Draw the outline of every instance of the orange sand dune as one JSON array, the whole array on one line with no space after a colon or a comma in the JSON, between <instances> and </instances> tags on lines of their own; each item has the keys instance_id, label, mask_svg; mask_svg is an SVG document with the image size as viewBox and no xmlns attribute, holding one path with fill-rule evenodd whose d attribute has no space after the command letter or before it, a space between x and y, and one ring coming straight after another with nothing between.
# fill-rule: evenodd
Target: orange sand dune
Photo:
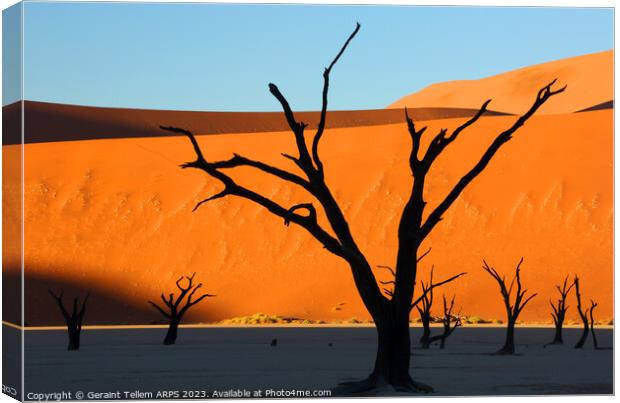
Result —
<instances>
[{"instance_id":1,"label":"orange sand dune","mask_svg":"<svg viewBox=\"0 0 620 403\"><path fill-rule=\"evenodd\" d=\"M614 69L613 64L613 50L584 55L536 65L477 80L450 81L431 85L418 92L404 97L392 104L387 108L420 107L431 107L438 106L460 108L479 108L486 99L492 98L491 109L504 112L518 114L525 112L531 103L537 90L556 78L561 85L568 85L567 91L561 96L544 105L538 113L555 114L576 112L614 99L613 86Z\"/></svg>"},{"instance_id":2,"label":"orange sand dune","mask_svg":"<svg viewBox=\"0 0 620 403\"><path fill-rule=\"evenodd\" d=\"M156 312L148 313L146 302L171 289L177 276L195 271L208 292L218 295L196 307L188 321L212 321L259 312L313 319L333 320L368 317L355 291L348 267L297 226L285 227L282 221L249 202L234 198L218 199L192 213L193 204L219 190L221 184L197 171L178 169L179 164L194 158L186 138L168 137L63 142L25 145L26 277L30 279L26 285L26 322L31 325L60 323L59 315L46 290L46 278L56 288L65 281L72 292L89 289L106 298L93 298L86 323L150 323L160 319ZM488 168L459 199L424 245L434 248L424 260L419 278L425 279L432 263L438 279L466 270L467 276L439 292L456 293L461 313L490 318L504 318L497 285L481 268L482 257L503 273L510 274L519 258L524 255L523 282L528 289L539 294L521 315L524 320L550 320L548 299L555 296L554 286L568 274L582 276L584 298L598 301L597 318L612 318L613 138L613 112L603 110L576 114L536 116L503 148ZM321 149L326 169L326 178L349 220L353 234L373 265L392 265L395 259L397 222L412 180L406 164L411 143L404 124L326 130ZM488 146L494 133L508 127L515 117L484 117L441 156L430 173L426 196L431 209ZM246 135L199 136L207 158L224 160L235 152L294 170L280 152L294 153L294 140L288 131ZM311 200L303 191L247 169L239 169L234 176L241 182L287 206ZM443 126L455 127L462 119L427 122L431 134ZM17 256L4 256L5 271L15 271ZM17 190L5 184L3 197L10 201ZM17 150L17 146L4 146L5 156ZM568 318L577 318L572 299ZM385 280L389 274L377 268L377 275Z\"/></svg>"}]
</instances>

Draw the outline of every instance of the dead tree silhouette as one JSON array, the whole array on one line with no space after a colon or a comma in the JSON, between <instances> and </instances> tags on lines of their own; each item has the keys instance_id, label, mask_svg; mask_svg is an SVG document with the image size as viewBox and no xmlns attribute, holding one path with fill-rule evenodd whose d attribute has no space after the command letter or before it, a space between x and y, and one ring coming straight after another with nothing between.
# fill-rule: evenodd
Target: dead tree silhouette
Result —
<instances>
[{"instance_id":1,"label":"dead tree silhouette","mask_svg":"<svg viewBox=\"0 0 620 403\"><path fill-rule=\"evenodd\" d=\"M431 308L433 303L433 294L432 290L429 285L428 287L422 280L421 285L423 296L420 302L415 307L418 312L419 313L423 329L423 333L418 342L421 348L428 349L430 345L429 341L431 337L430 323L432 318L431 312ZM431 272L430 279L430 283L432 286L432 269Z\"/></svg>"},{"instance_id":2,"label":"dead tree silhouette","mask_svg":"<svg viewBox=\"0 0 620 403\"><path fill-rule=\"evenodd\" d=\"M431 267L429 285L421 281L422 294L411 306L413 310L414 306L418 311L423 325L423 334L419 340L419 344L421 348L425 349L429 348L431 342L438 340L440 338L431 338L430 322L432 321L431 309L433 301L433 292L434 288L444 285L466 274L465 272L456 275L437 283L433 283L433 278L434 266ZM377 267L389 270L394 279L396 274L390 266L380 265ZM393 295L393 289L386 288L382 289L387 296L392 297ZM379 283L384 285L395 284L395 280L391 280L387 281L379 281ZM431 250L430 248L417 259L418 264ZM420 303L423 306L420 308ZM442 324L444 321L442 318Z\"/></svg>"},{"instance_id":3,"label":"dead tree silhouette","mask_svg":"<svg viewBox=\"0 0 620 403\"><path fill-rule=\"evenodd\" d=\"M589 307L590 328L593 340L594 349L599 349L598 343L594 330L594 320L593 313L594 309L599 305L592 300L590 300L591 304L590 309Z\"/></svg>"},{"instance_id":4,"label":"dead tree silhouette","mask_svg":"<svg viewBox=\"0 0 620 403\"><path fill-rule=\"evenodd\" d=\"M445 294L441 297L443 297L443 309L444 315L442 319L443 327L443 334L438 335L430 337L428 341L429 345L439 340L440 342L440 349L444 349L446 340L454 331L458 327L462 325L460 315L460 313L456 315L451 314L454 307L455 298L454 294L449 305L448 306Z\"/></svg>"},{"instance_id":5,"label":"dead tree silhouette","mask_svg":"<svg viewBox=\"0 0 620 403\"><path fill-rule=\"evenodd\" d=\"M536 292L524 300L523 299L527 290L522 289L520 274L520 267L523 261L523 256L516 267L515 274L510 284L507 288L505 276L501 276L494 268L490 266L483 259L483 269L491 275L495 279L499 286L506 310L507 316L507 330L505 343L503 347L494 354L500 355L509 355L515 353L514 330L517 319L519 315L530 300L537 296ZM514 303L510 300L515 281L516 280L517 286Z\"/></svg>"},{"instance_id":6,"label":"dead tree silhouette","mask_svg":"<svg viewBox=\"0 0 620 403\"><path fill-rule=\"evenodd\" d=\"M178 297L174 299L174 293L170 293L167 299L163 292L160 297L166 308L166 309L152 301L147 301L168 320L169 324L168 330L163 342L164 345L171 345L175 344L177 338L179 325L184 315L189 309L208 297L214 297L214 295L208 294L204 294L192 301L194 294L204 285L201 283L194 285L193 283L196 272L189 276L182 276L176 282L176 286L180 291ZM184 287L182 283L185 278L187 281L187 286Z\"/></svg>"},{"instance_id":7,"label":"dead tree silhouette","mask_svg":"<svg viewBox=\"0 0 620 403\"><path fill-rule=\"evenodd\" d=\"M589 331L589 326L587 312L583 311L581 302L580 285L578 276L575 275L574 282L575 291L577 302L577 309L580 317L583 323L584 328L583 329L582 335L578 341L575 346L576 349L579 349L583 347L587 339Z\"/></svg>"},{"instance_id":8,"label":"dead tree silhouette","mask_svg":"<svg viewBox=\"0 0 620 403\"><path fill-rule=\"evenodd\" d=\"M80 349L80 339L82 328L83 320L88 299L89 299L90 294L89 292L83 300L80 308L78 308L80 298L76 297L74 299L71 313L65 308L63 300L63 294L62 290L57 296L51 289L48 289L49 294L54 298L62 314L66 324L68 333L68 351L75 351Z\"/></svg>"},{"instance_id":9,"label":"dead tree silhouette","mask_svg":"<svg viewBox=\"0 0 620 403\"><path fill-rule=\"evenodd\" d=\"M374 321L378 335L378 345L374 368L368 378L362 381L340 385L339 393L350 394L372 389L378 384L390 383L396 390L413 391L432 391L431 387L414 381L410 375L410 346L409 319L417 270L417 258L420 246L438 223L444 214L463 191L487 166L500 147L511 139L514 133L551 97L563 91L566 87L552 90L555 80L541 88L538 92L531 107L506 130L497 135L480 159L458 182L442 201L423 220L426 203L423 196L427 173L438 156L467 128L477 121L485 112L490 101L485 102L476 114L449 134L447 129L443 129L432 139L422 158L418 158L422 136L426 128L417 129L407 113L405 117L412 143L409 165L413 178L410 196L403 209L398 230L398 248L395 267L395 285L392 297L383 295L369 262L357 244L342 210L325 180L325 169L319 151L325 127L330 72L360 28L358 23L355 29L323 74L322 106L317 129L308 146L305 131L307 124L297 120L288 102L275 84L269 84L269 91L280 103L295 139L298 155L282 154L301 171L302 175L236 154L228 160L210 162L206 159L193 133L187 129L160 126L164 130L189 137L197 160L183 164L182 168L198 169L222 183L224 190L197 203L194 210L208 202L228 196L237 196L259 205L282 219L286 225L293 223L305 229L328 251L341 258L349 265L355 285L362 301ZM307 202L287 207L238 183L224 171L237 167L249 167L303 188L318 201L331 230L327 230L319 223L317 210L313 203Z\"/></svg>"},{"instance_id":10,"label":"dead tree silhouette","mask_svg":"<svg viewBox=\"0 0 620 403\"><path fill-rule=\"evenodd\" d=\"M423 333L419 341L420 348L428 349L431 343L440 339L431 337L430 323L433 318L431 312L433 301L433 289L450 282L467 273L461 273L446 280L437 283L433 283L433 278L434 266L432 266L429 278L429 283L421 282L422 294L414 304L412 304L418 311L423 327Z\"/></svg>"},{"instance_id":11,"label":"dead tree silhouette","mask_svg":"<svg viewBox=\"0 0 620 403\"><path fill-rule=\"evenodd\" d=\"M544 346L551 345L563 344L562 330L565 317L568 307L566 304L566 299L568 294L574 285L574 283L567 287L568 276L567 274L561 289L559 285L555 286L560 294L560 298L557 301L557 306L550 299L550 304L553 310L552 315L555 326L555 335L553 340L549 343Z\"/></svg>"}]
</instances>

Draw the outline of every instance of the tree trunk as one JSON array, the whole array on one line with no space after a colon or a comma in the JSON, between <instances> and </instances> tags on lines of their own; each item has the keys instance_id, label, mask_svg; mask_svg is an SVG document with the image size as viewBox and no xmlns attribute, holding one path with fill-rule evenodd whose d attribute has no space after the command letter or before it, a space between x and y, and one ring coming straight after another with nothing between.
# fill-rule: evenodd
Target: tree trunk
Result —
<instances>
[{"instance_id":1,"label":"tree trunk","mask_svg":"<svg viewBox=\"0 0 620 403\"><path fill-rule=\"evenodd\" d=\"M395 320L391 314L380 315L380 319L376 321L376 326L378 338L377 352L373 371L366 379L359 382L352 382L342 383L338 393L347 396L369 391L389 385L398 391L409 392L432 392L433 390L430 386L414 381L409 372L411 356L411 346L409 322L407 315Z\"/></svg>"},{"instance_id":2,"label":"tree trunk","mask_svg":"<svg viewBox=\"0 0 620 403\"><path fill-rule=\"evenodd\" d=\"M591 326L591 330L593 341L594 349L599 349L597 339L594 331L594 327L592 323Z\"/></svg>"},{"instance_id":3,"label":"tree trunk","mask_svg":"<svg viewBox=\"0 0 620 403\"><path fill-rule=\"evenodd\" d=\"M587 339L589 331L589 326L587 321L584 321L584 327L583 332L581 337L575 346L576 349L582 348L584 345Z\"/></svg>"},{"instance_id":4,"label":"tree trunk","mask_svg":"<svg viewBox=\"0 0 620 403\"><path fill-rule=\"evenodd\" d=\"M562 323L560 322L556 322L555 325L555 334L554 338L550 344L563 344L562 331Z\"/></svg>"},{"instance_id":5,"label":"tree trunk","mask_svg":"<svg viewBox=\"0 0 620 403\"><path fill-rule=\"evenodd\" d=\"M388 325L381 325L377 327L378 337L378 345L376 359L373 373L379 380L379 384L382 381L389 384L400 382L404 379L409 379L410 347L410 337L408 324L400 324L392 323Z\"/></svg>"},{"instance_id":6,"label":"tree trunk","mask_svg":"<svg viewBox=\"0 0 620 403\"><path fill-rule=\"evenodd\" d=\"M449 323L448 321L448 325L445 325L444 323L444 332L440 340L440 349L444 349L445 347L445 341L451 334L453 330L451 332Z\"/></svg>"},{"instance_id":7,"label":"tree trunk","mask_svg":"<svg viewBox=\"0 0 620 403\"><path fill-rule=\"evenodd\" d=\"M411 308L411 295L412 289L397 302L393 300L389 301L382 297L373 277L363 275L366 273L373 274L366 260L354 260L349 262L352 268L353 277L359 294L366 308L374 320L378 337L378 344L374 368L371 374L365 379L361 381L342 383L337 393L347 396L367 392L381 386L390 385L396 390L410 392L432 392L433 390L430 386L416 382L411 377L409 373L411 354L411 344L409 328L409 320Z\"/></svg>"},{"instance_id":8,"label":"tree trunk","mask_svg":"<svg viewBox=\"0 0 620 403\"><path fill-rule=\"evenodd\" d=\"M507 329L506 338L504 346L498 351L494 354L503 355L510 355L515 353L514 334L515 320L509 320L508 322Z\"/></svg>"},{"instance_id":9,"label":"tree trunk","mask_svg":"<svg viewBox=\"0 0 620 403\"><path fill-rule=\"evenodd\" d=\"M396 390L409 392L416 391L428 392L433 390L428 386L414 381L410 375L409 371L411 355L411 346L408 317L397 320L388 320L387 323L377 323L378 343L377 353L373 372L368 379L377 386L390 385Z\"/></svg>"},{"instance_id":10,"label":"tree trunk","mask_svg":"<svg viewBox=\"0 0 620 403\"><path fill-rule=\"evenodd\" d=\"M181 319L176 317L171 319L167 333L163 343L165 345L174 345L177 338L178 328Z\"/></svg>"},{"instance_id":11,"label":"tree trunk","mask_svg":"<svg viewBox=\"0 0 620 403\"><path fill-rule=\"evenodd\" d=\"M430 326L430 317L423 315L421 319L422 319L423 329L423 334L420 339L419 342L420 346L424 349L428 349L430 344L430 333L431 335Z\"/></svg>"},{"instance_id":12,"label":"tree trunk","mask_svg":"<svg viewBox=\"0 0 620 403\"><path fill-rule=\"evenodd\" d=\"M69 324L68 327L68 339L69 337L68 350L71 351L75 351L79 350L80 344L80 332L76 325Z\"/></svg>"}]
</instances>

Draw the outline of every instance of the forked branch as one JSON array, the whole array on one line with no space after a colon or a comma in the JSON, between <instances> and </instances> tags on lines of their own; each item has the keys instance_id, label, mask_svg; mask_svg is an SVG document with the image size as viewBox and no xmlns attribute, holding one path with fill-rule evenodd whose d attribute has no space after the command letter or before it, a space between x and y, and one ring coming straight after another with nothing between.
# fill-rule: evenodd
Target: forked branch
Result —
<instances>
[{"instance_id":1,"label":"forked branch","mask_svg":"<svg viewBox=\"0 0 620 403\"><path fill-rule=\"evenodd\" d=\"M208 162L204 156L194 134L189 130L174 127L160 126L163 130L185 135L190 139L197 158L192 162L185 163L181 167L199 169L223 183L224 190L199 202L194 208L195 210L205 203L228 196L235 196L247 199L266 208L269 212L282 218L287 226L292 222L304 228L331 252L339 256L346 254L342 245L343 241L350 247L354 247L347 223L324 182L322 165L318 152L318 146L325 127L329 74L336 63L360 28L359 23L324 73L323 103L321 117L318 128L313 140L313 155L311 156L305 141L304 133L307 123L297 121L289 103L275 84L269 83L269 90L281 105L288 123L295 137L299 156L295 157L287 154L284 156L295 162L305 174L307 179L288 171L277 168L263 162L253 160L236 154L229 160L214 162ZM237 183L222 170L248 165L282 180L299 185L317 198L327 214L329 222L339 239L332 236L318 224L315 210L311 203L304 203L287 208ZM295 212L302 207L310 212L310 216L303 216ZM348 254L357 254L355 249Z\"/></svg>"},{"instance_id":2,"label":"forked branch","mask_svg":"<svg viewBox=\"0 0 620 403\"><path fill-rule=\"evenodd\" d=\"M444 293L443 298L443 316L442 320L443 328L443 333L432 337L428 340L428 344L431 344L439 340L441 349L445 349L445 341L456 329L462 325L460 314L453 315L452 311L453 311L455 299L455 295L451 298L450 304L448 304Z\"/></svg>"},{"instance_id":3,"label":"forked branch","mask_svg":"<svg viewBox=\"0 0 620 403\"><path fill-rule=\"evenodd\" d=\"M192 300L194 295L203 285L202 283L194 284L195 272L190 276L182 276L174 283L180 292L176 298L174 293L170 293L167 299L162 292L161 298L167 309L166 309L154 302L149 300L148 303L165 317L168 319L178 318L180 320L187 310L205 298L210 297L214 297L215 295L205 293L196 300Z\"/></svg>"},{"instance_id":4,"label":"forked branch","mask_svg":"<svg viewBox=\"0 0 620 403\"><path fill-rule=\"evenodd\" d=\"M566 304L566 299L570 290L574 287L575 283L574 282L568 287L568 276L567 274L561 288L560 286L556 286L556 288L560 294L560 298L558 299L556 304L550 300L550 304L552 308L552 315L554 322L557 326L561 326L564 321L566 313L569 307Z\"/></svg>"},{"instance_id":5,"label":"forked branch","mask_svg":"<svg viewBox=\"0 0 620 403\"><path fill-rule=\"evenodd\" d=\"M454 187L445 198L429 215L421 228L421 239L424 239L441 219L443 215L469 184L475 178L483 171L501 146L510 140L515 132L551 97L564 91L567 87L565 86L559 89L555 90L551 88L558 79L554 79L552 82L540 89L533 104L528 111L518 118L516 122L508 129L498 135L494 140L476 165L460 179ZM428 169L434 160L445 148L449 144L454 141L463 130L475 122L484 112L490 101L489 99L483 105L475 116L455 130L452 135L448 136L440 133L430 146L426 156L421 164L424 172Z\"/></svg>"},{"instance_id":6,"label":"forked branch","mask_svg":"<svg viewBox=\"0 0 620 403\"><path fill-rule=\"evenodd\" d=\"M164 345L173 345L176 341L178 328L185 314L189 309L208 297L215 297L215 295L204 293L195 299L195 294L203 287L203 283L194 284L195 272L190 276L181 276L175 283L179 293L175 299L175 293L170 293L168 299L161 293L161 298L166 308L163 307L152 301L147 302L168 320L168 331L164 340Z\"/></svg>"},{"instance_id":7,"label":"forked branch","mask_svg":"<svg viewBox=\"0 0 620 403\"><path fill-rule=\"evenodd\" d=\"M238 184L228 175L221 170L241 165L248 165L250 160L243 157L237 157L227 161L211 163L206 160L193 133L189 130L161 126L165 130L186 135L190 140L194 147L197 157L196 161L183 164L181 168L192 168L199 169L223 183L224 189L218 193L201 201L194 207L193 212L206 202L229 196L236 196L246 199L264 207L271 213L280 217L288 224L292 222L301 226L309 232L331 252L337 255L342 255L343 253L340 243L319 225L316 219L312 220L305 216L297 214L289 208L284 207L270 199ZM265 172L269 172L286 181L297 183L307 188L311 187L304 179L293 174L253 161L250 166L261 166Z\"/></svg>"},{"instance_id":8,"label":"forked branch","mask_svg":"<svg viewBox=\"0 0 620 403\"><path fill-rule=\"evenodd\" d=\"M495 279L499 286L507 314L509 323L514 323L521 312L524 308L538 293L535 293L524 299L527 289L523 289L522 286L520 274L520 268L524 258L522 256L516 267L514 276L509 287L506 287L506 281L504 276L500 276L500 274L483 259L483 269ZM513 286L516 279L517 288L514 301L511 301Z\"/></svg>"},{"instance_id":9,"label":"forked branch","mask_svg":"<svg viewBox=\"0 0 620 403\"><path fill-rule=\"evenodd\" d=\"M51 289L47 290L56 302L65 320L69 337L68 350L79 350L80 346L80 338L87 302L90 296L90 292L85 296L80 306L78 297L73 298L72 310L70 313L64 305L62 290L59 294L54 293Z\"/></svg>"},{"instance_id":10,"label":"forked branch","mask_svg":"<svg viewBox=\"0 0 620 403\"><path fill-rule=\"evenodd\" d=\"M329 76L332 69L352 40L358 32L360 28L360 24L358 22L354 31L350 35L339 52L328 67L325 70L323 74L324 82L322 96L322 105L319 124L312 143L312 156L317 170L322 177L323 175L323 165L320 158L318 150L319 143L325 128L328 100Z\"/></svg>"},{"instance_id":11,"label":"forked branch","mask_svg":"<svg viewBox=\"0 0 620 403\"><path fill-rule=\"evenodd\" d=\"M444 280L437 283L433 283L431 282L429 286L424 289L422 295L415 300L414 301L411 305L411 310L427 297L429 293L431 293L433 289L453 281L462 276L466 274L467 274L467 272L463 272Z\"/></svg>"},{"instance_id":12,"label":"forked branch","mask_svg":"<svg viewBox=\"0 0 620 403\"><path fill-rule=\"evenodd\" d=\"M483 259L483 269L493 277L498 284L502 296L506 311L507 317L507 323L506 340L503 347L495 353L499 355L514 354L515 350L514 331L516 322L519 315L525 307L537 294L535 293L524 299L527 290L522 288L520 273L520 268L524 258L522 256L516 267L514 276L509 287L506 287L505 277L501 275ZM513 287L516 281L517 286L514 301L511 301Z\"/></svg>"}]
</instances>

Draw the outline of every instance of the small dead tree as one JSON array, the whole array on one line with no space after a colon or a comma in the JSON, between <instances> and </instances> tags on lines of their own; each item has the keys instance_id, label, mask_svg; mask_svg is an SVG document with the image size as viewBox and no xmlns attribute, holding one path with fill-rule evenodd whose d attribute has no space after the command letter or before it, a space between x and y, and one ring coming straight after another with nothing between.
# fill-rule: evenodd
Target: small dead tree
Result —
<instances>
[{"instance_id":1,"label":"small dead tree","mask_svg":"<svg viewBox=\"0 0 620 403\"><path fill-rule=\"evenodd\" d=\"M591 304L590 309L589 307L590 328L593 340L594 349L599 349L599 348L596 336L594 330L594 320L593 313L594 309L599 305L592 300L590 300Z\"/></svg>"},{"instance_id":2,"label":"small dead tree","mask_svg":"<svg viewBox=\"0 0 620 403\"><path fill-rule=\"evenodd\" d=\"M80 308L78 308L80 298L76 297L74 299L71 313L66 309L63 300L63 290L57 295L50 289L48 289L49 294L54 298L62 314L66 324L68 333L68 351L75 351L80 349L80 339L83 320L88 299L89 299L90 294L89 292L83 300Z\"/></svg>"},{"instance_id":3,"label":"small dead tree","mask_svg":"<svg viewBox=\"0 0 620 403\"><path fill-rule=\"evenodd\" d=\"M534 298L537 294L535 293L523 300L527 290L522 289L520 274L520 267L523 261L523 256L517 265L514 276L509 286L506 288L506 283L505 276L501 276L493 267L489 266L485 260L483 260L483 269L491 275L495 279L499 286L506 310L507 316L507 330L505 343L503 347L494 354L507 355L515 353L514 332L515 324L520 313L530 300ZM511 301L511 294L516 280L517 286L514 302Z\"/></svg>"},{"instance_id":4,"label":"small dead tree","mask_svg":"<svg viewBox=\"0 0 620 403\"><path fill-rule=\"evenodd\" d=\"M433 300L433 292L430 287L433 282L433 275L434 267L431 268L429 283L428 285L423 281L421 281L421 285L423 296L419 304L416 305L416 310L418 311L423 328L423 333L419 341L420 348L426 349L430 346L429 341L431 337L430 323L432 318L431 311Z\"/></svg>"},{"instance_id":5,"label":"small dead tree","mask_svg":"<svg viewBox=\"0 0 620 403\"><path fill-rule=\"evenodd\" d=\"M194 300L194 294L204 285L201 283L194 285L195 272L190 276L182 276L176 282L176 287L181 291L175 300L174 293L170 293L166 299L163 292L160 297L166 308L164 308L152 301L147 301L168 320L169 324L168 330L163 343L165 345L174 345L177 338L179 324L188 309L194 306L206 298L216 296L209 294L204 294ZM182 283L185 278L187 284L185 287Z\"/></svg>"},{"instance_id":6,"label":"small dead tree","mask_svg":"<svg viewBox=\"0 0 620 403\"><path fill-rule=\"evenodd\" d=\"M423 327L423 334L419 341L420 348L428 349L431 342L438 340L438 339L431 339L430 321L432 320L431 309L433 302L433 289L437 287L453 281L463 275L468 273L463 272L437 283L433 283L433 278L434 266L431 266L429 284L421 281L422 295L411 305L411 309L416 308L419 313ZM393 290L386 287L382 289L386 295L391 296L393 295ZM389 270L391 274L395 277L395 273L391 267L383 265L377 267ZM426 252L421 255L417 260L418 263L423 258L430 253L431 249L429 248ZM388 281L380 281L378 282L384 285L395 284L395 280L390 280ZM445 299L444 301L444 311L445 309Z\"/></svg>"},{"instance_id":7,"label":"small dead tree","mask_svg":"<svg viewBox=\"0 0 620 403\"><path fill-rule=\"evenodd\" d=\"M320 144L325 131L330 73L360 28L359 23L323 73L322 106L316 132L310 136L306 132L308 124L298 121L288 101L275 84L269 83L269 91L279 102L295 140L297 155L283 154L301 174L280 168L236 154L228 160L213 161L204 155L196 137L190 130L176 127L160 126L162 130L187 136L195 152L196 160L182 164L182 168L198 169L222 183L223 190L197 203L194 210L206 203L229 196L238 197L263 207L268 212L282 219L285 224L293 223L304 229L329 252L341 258L349 267L360 298L374 321L378 336L377 352L373 369L367 379L346 385L350 393L374 389L379 384L388 384L401 391L432 391L432 387L414 381L410 374L411 346L409 322L417 271L417 259L420 247L451 206L474 179L483 172L496 154L535 113L550 98L564 91L566 87L552 89L556 79L544 86L537 93L530 108L517 118L507 128L496 135L481 157L457 182L444 198L437 201L431 211L427 210L428 203L424 199L427 174L439 156L468 128L484 115L491 100L486 101L475 115L451 131L444 128L433 136L427 147L422 147L422 137L427 127L418 129L405 110L405 118L412 145L408 163L411 174L410 195L404 204L398 227L398 246L396 251L394 288L391 296L384 295L372 270L372 265L357 243L342 209L326 181L324 162L320 154ZM309 202L285 206L237 182L225 171L239 167L251 168L304 189L317 205ZM326 220L319 220L320 213Z\"/></svg>"},{"instance_id":8,"label":"small dead tree","mask_svg":"<svg viewBox=\"0 0 620 403\"><path fill-rule=\"evenodd\" d=\"M454 306L455 298L454 294L448 306L445 294L443 296L443 309L444 315L442 319L443 327L443 334L434 336L429 339L428 343L429 345L439 340L440 342L440 349L445 349L445 341L454 331L458 327L462 326L460 314L454 315L452 313Z\"/></svg>"},{"instance_id":9,"label":"small dead tree","mask_svg":"<svg viewBox=\"0 0 620 403\"><path fill-rule=\"evenodd\" d=\"M423 327L423 333L419 341L420 348L428 349L431 343L436 340L431 337L430 323L433 318L431 312L433 301L433 290L437 287L451 282L467 273L464 272L458 274L438 283L433 283L433 279L434 265L431 269L429 279L429 283L421 282L422 294L412 305L412 309L414 306L418 311ZM422 257L426 255L425 253Z\"/></svg>"},{"instance_id":10,"label":"small dead tree","mask_svg":"<svg viewBox=\"0 0 620 403\"><path fill-rule=\"evenodd\" d=\"M581 338L578 341L575 346L576 349L579 349L583 347L587 339L589 331L589 325L587 313L587 309L584 313L581 302L580 285L578 276L575 276L574 281L574 285L577 302L577 309L580 317L583 323L583 330Z\"/></svg>"},{"instance_id":11,"label":"small dead tree","mask_svg":"<svg viewBox=\"0 0 620 403\"><path fill-rule=\"evenodd\" d=\"M553 340L548 344L552 345L563 344L562 331L563 325L568 307L566 304L566 299L568 294L574 285L574 283L567 287L568 275L567 275L563 283L562 287L556 286L557 289L560 294L560 298L557 300L557 304L554 304L550 299L550 304L552 308L552 315L555 326L555 335Z\"/></svg>"},{"instance_id":12,"label":"small dead tree","mask_svg":"<svg viewBox=\"0 0 620 403\"><path fill-rule=\"evenodd\" d=\"M431 336L430 323L432 318L431 313L431 309L433 301L433 291L426 292L429 290L429 286L422 281L421 286L424 296L418 305L416 305L416 309L419 314L423 329L423 333L418 342L421 348L428 349L430 345L429 341ZM432 282L432 275L431 280Z\"/></svg>"}]
</instances>

